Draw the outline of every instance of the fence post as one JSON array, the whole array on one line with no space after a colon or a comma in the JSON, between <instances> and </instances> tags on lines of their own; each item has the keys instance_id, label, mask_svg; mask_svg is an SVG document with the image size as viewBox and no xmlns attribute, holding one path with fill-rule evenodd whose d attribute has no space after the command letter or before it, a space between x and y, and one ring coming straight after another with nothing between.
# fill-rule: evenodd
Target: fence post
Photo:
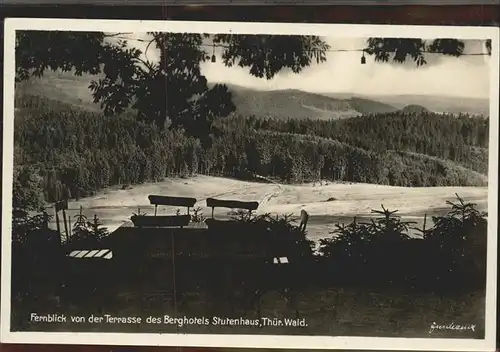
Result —
<instances>
[{"instance_id":1,"label":"fence post","mask_svg":"<svg viewBox=\"0 0 500 352\"><path fill-rule=\"evenodd\" d=\"M94 214L94 231L96 235L98 231L98 219L96 214Z\"/></svg>"},{"instance_id":2,"label":"fence post","mask_svg":"<svg viewBox=\"0 0 500 352\"><path fill-rule=\"evenodd\" d=\"M43 213L43 226L44 230L48 230L49 226L49 217L47 212L45 210Z\"/></svg>"},{"instance_id":3,"label":"fence post","mask_svg":"<svg viewBox=\"0 0 500 352\"><path fill-rule=\"evenodd\" d=\"M71 238L72 234L72 227L71 220L71 216L69 216L68 219L69 233L70 237L68 238Z\"/></svg>"},{"instance_id":4,"label":"fence post","mask_svg":"<svg viewBox=\"0 0 500 352\"><path fill-rule=\"evenodd\" d=\"M56 225L57 233L58 231L59 235L61 235L60 222L58 213L57 204L55 206L55 215Z\"/></svg>"},{"instance_id":5,"label":"fence post","mask_svg":"<svg viewBox=\"0 0 500 352\"><path fill-rule=\"evenodd\" d=\"M68 239L70 235L69 234L67 221L66 212L64 208L62 211L63 215L63 219L65 231L66 238Z\"/></svg>"}]
</instances>

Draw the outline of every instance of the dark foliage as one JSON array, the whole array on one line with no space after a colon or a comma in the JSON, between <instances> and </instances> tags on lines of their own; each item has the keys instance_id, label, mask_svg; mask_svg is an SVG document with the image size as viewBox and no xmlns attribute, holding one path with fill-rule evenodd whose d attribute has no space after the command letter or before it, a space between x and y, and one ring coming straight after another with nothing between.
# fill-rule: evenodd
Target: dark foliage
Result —
<instances>
[{"instance_id":1,"label":"dark foliage","mask_svg":"<svg viewBox=\"0 0 500 352\"><path fill-rule=\"evenodd\" d=\"M12 244L12 300L30 304L34 302L40 302L51 297L65 298L74 287L68 287L69 282L76 280L81 287L72 293L73 298L78 297L85 299L91 299L96 296L90 295L96 288L92 286L95 280L107 274L98 267L96 272L89 272L87 267L80 273L81 269L69 262L66 256L72 249L98 248L102 239L109 234L106 228L102 227L96 215L93 222L89 222L82 214L76 217L76 221L71 232L71 236L63 238L58 231L50 229L48 225L51 218L45 213L30 215L21 211L15 211L13 215ZM102 280L110 281L109 277ZM96 293L101 295L101 290Z\"/></svg>"},{"instance_id":2,"label":"dark foliage","mask_svg":"<svg viewBox=\"0 0 500 352\"><path fill-rule=\"evenodd\" d=\"M452 161L483 174L487 174L488 168L489 119L484 117L472 117L466 114L458 115L430 113L432 112L412 113L393 112L389 113L364 116L340 120L323 121L311 119L300 120L296 119L284 120L237 117L218 123L228 129L240 129L244 128L322 137L335 140L370 151L381 153L392 150L422 154Z\"/></svg>"},{"instance_id":3,"label":"dark foliage","mask_svg":"<svg viewBox=\"0 0 500 352\"><path fill-rule=\"evenodd\" d=\"M132 108L139 119L153 122L160 127L183 127L188 134L209 143L208 135L214 118L227 116L236 109L225 85L217 84L209 89L207 81L200 68L202 63L212 58L204 48L204 42L211 39L214 45L223 46L222 60L228 67L237 64L241 67L248 67L251 75L270 79L286 67L297 73L315 61L319 64L326 60L325 53L329 46L318 37L306 36L216 35L201 34L149 32L150 38L145 52L130 46L124 33L107 34L99 32L88 33L51 31L18 31L16 38L16 81L28 80L30 76L40 76L47 70L73 71L77 76L86 73L98 76L89 86L95 103L100 103L106 116L117 115ZM147 60L149 49L156 49L159 60Z\"/></svg>"},{"instance_id":4,"label":"dark foliage","mask_svg":"<svg viewBox=\"0 0 500 352\"><path fill-rule=\"evenodd\" d=\"M421 39L399 38L369 38L367 42L367 49L364 51L370 55L374 55L376 61L381 62L392 62L401 64L411 60L418 66L422 66L428 64L425 55L426 53L446 55L448 56L459 57L464 54L465 45L463 41L450 38L441 38L428 41ZM486 40L485 44L488 54L491 55L491 40Z\"/></svg>"},{"instance_id":5,"label":"dark foliage","mask_svg":"<svg viewBox=\"0 0 500 352\"><path fill-rule=\"evenodd\" d=\"M222 34L215 35L213 40L214 44L223 46L222 59L226 66L230 67L236 65L243 67L249 67L249 73L254 76L262 78L271 79L285 67L295 73L300 73L304 68L309 66L315 61L317 64L326 62L326 51L331 47L320 38L316 36L260 35L241 35Z\"/></svg>"},{"instance_id":6,"label":"dark foliage","mask_svg":"<svg viewBox=\"0 0 500 352\"><path fill-rule=\"evenodd\" d=\"M104 44L105 33L93 32L86 32L32 31L16 31L16 80L22 80L27 79L31 76L42 76L45 70L52 70L61 69L67 71L74 70L77 75L84 73L96 74L100 72L100 66L104 54L109 47Z\"/></svg>"},{"instance_id":7,"label":"dark foliage","mask_svg":"<svg viewBox=\"0 0 500 352\"><path fill-rule=\"evenodd\" d=\"M487 215L457 196L457 202L449 202L451 209L447 215L433 218L434 224L428 229L420 229L424 239L412 239L409 234L411 223L401 221L395 212L382 207L382 211L374 211L381 216L368 223L354 221L347 225L338 224L330 239L322 239L318 253L314 253L311 241L306 239L306 233L294 225L290 215L279 216L238 214L230 222L222 223L202 236L211 238L207 243L196 241L197 246L185 236L178 237L177 247L182 249L176 256L178 303L182 306L189 301L188 291L206 292L215 314L220 314L227 306L245 312L250 308L260 314L260 300L269 292L278 292L300 316L297 301L302 293L319 288L334 287L376 289L392 289L413 292L468 292L485 287ZM101 305L104 298L125 287L132 289L134 284L158 285L154 275L167 275L157 259L148 261L138 251L145 250L145 241L137 242L127 236L120 239L120 245L115 247L117 258L116 266L66 262L64 252L74 247L71 242L62 248L61 242L48 237L45 225L36 224L28 231L31 241L19 242L17 234L13 243L17 249L13 269L13 298L27 302L48 294L58 294ZM97 220L91 224L82 217L73 228L95 237L95 243L85 242L94 246L111 245L112 241L105 242L97 233L102 234ZM286 256L288 261L278 264L270 258ZM119 250L125 250L125 246L129 246L120 258ZM171 258L166 258L165 264L171 263ZM127 251L133 251L135 255L129 256ZM61 292L62 282L67 287Z\"/></svg>"},{"instance_id":8,"label":"dark foliage","mask_svg":"<svg viewBox=\"0 0 500 352\"><path fill-rule=\"evenodd\" d=\"M83 215L81 207L80 213L75 216L75 222L71 230L71 235L66 240L65 247L68 249L74 248L75 249L82 249L98 247L101 240L109 234L107 228L103 227L102 224L96 215L94 217L92 221L89 221L85 215Z\"/></svg>"},{"instance_id":9,"label":"dark foliage","mask_svg":"<svg viewBox=\"0 0 500 352\"><path fill-rule=\"evenodd\" d=\"M203 214L202 209L199 207L197 207L193 209L193 213L191 215L191 222L196 223L203 223L205 220L206 219L204 215Z\"/></svg>"},{"instance_id":10,"label":"dark foliage","mask_svg":"<svg viewBox=\"0 0 500 352\"><path fill-rule=\"evenodd\" d=\"M355 219L350 225L338 224L332 238L321 240L320 247L321 261L326 265L323 269L333 282L371 287L376 286L395 286L410 289L440 291L447 290L451 291L462 290L485 289L486 262L487 214L476 210L475 204L466 202L457 195L457 202L448 202L452 209L446 216L433 217L433 226L428 229L419 229L424 239L412 238L408 234L412 224L401 220L394 211L382 210L380 218L369 223L357 223Z\"/></svg>"}]
</instances>

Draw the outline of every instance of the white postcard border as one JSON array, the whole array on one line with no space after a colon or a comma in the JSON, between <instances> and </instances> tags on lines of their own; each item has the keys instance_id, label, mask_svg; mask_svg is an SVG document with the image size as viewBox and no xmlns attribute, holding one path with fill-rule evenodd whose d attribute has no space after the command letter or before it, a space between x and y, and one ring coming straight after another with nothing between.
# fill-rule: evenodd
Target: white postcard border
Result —
<instances>
[{"instance_id":1,"label":"white postcard border","mask_svg":"<svg viewBox=\"0 0 500 352\"><path fill-rule=\"evenodd\" d=\"M6 343L84 344L95 345L126 345L254 348L392 350L491 351L495 349L496 339L497 223L498 203L498 135L499 103L499 27L419 26L283 23L177 21L96 20L76 19L52 19L10 18L5 20L4 65L3 175L2 224L1 300L0 341ZM181 334L120 333L64 333L42 332L10 332L11 242L13 158L15 55L15 30L54 30L77 31L129 32L157 31L203 33L262 34L312 35L336 37L386 37L427 38L492 39L490 106L488 217L487 280L485 318L485 340L465 339L401 338L346 337L316 336Z\"/></svg>"}]
</instances>

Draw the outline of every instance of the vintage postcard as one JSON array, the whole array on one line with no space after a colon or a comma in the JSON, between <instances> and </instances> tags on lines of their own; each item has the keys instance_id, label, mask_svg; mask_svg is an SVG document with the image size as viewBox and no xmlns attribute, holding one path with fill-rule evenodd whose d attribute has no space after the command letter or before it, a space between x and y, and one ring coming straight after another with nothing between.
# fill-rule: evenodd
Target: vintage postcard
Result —
<instances>
[{"instance_id":1,"label":"vintage postcard","mask_svg":"<svg viewBox=\"0 0 500 352\"><path fill-rule=\"evenodd\" d=\"M3 152L1 342L330 349L491 351L495 347L497 241L499 28L209 22L40 19L7 19L5 25Z\"/></svg>"}]
</instances>

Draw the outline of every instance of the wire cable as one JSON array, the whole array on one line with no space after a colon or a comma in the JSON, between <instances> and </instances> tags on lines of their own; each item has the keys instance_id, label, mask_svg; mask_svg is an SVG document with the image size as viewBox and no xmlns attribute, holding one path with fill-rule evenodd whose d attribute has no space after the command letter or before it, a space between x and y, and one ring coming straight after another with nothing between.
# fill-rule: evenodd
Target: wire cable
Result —
<instances>
[{"instance_id":1,"label":"wire cable","mask_svg":"<svg viewBox=\"0 0 500 352\"><path fill-rule=\"evenodd\" d=\"M369 48L359 48L357 49L304 49L301 51L308 52L363 52L369 54ZM215 48L220 48L229 49L231 46L224 44L204 44L206 43L198 45L202 47L213 48L215 51ZM469 53L461 53L456 56L490 56L491 54L487 52L473 52ZM149 44L152 40L148 40L139 38L128 38L117 36L112 36L116 39L137 41L147 43ZM441 52L425 50L420 50L420 53L431 54L452 55ZM263 51L265 50L257 47L254 49ZM396 51L383 51L389 53L393 53Z\"/></svg>"}]
</instances>

